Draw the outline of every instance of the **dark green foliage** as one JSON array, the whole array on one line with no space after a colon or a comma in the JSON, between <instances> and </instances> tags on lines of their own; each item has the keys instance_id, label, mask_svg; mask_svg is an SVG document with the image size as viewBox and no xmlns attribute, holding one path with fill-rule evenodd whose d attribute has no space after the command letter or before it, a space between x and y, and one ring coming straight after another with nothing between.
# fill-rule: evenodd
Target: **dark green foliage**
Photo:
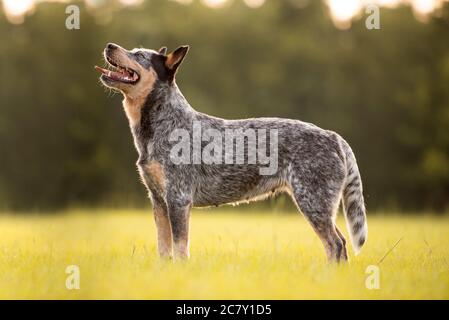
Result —
<instances>
[{"instance_id":1,"label":"dark green foliage","mask_svg":"<svg viewBox=\"0 0 449 320\"><path fill-rule=\"evenodd\" d=\"M128 48L138 46L158 48L165 44L170 49L189 43L191 49L178 75L178 83L188 100L197 110L228 118L275 116L301 119L338 132L350 143L357 157L365 187L368 210L380 206L394 206L407 209L429 207L441 209L449 204L449 5L444 8L443 15L424 24L414 18L409 8L381 11L381 30L366 30L363 17L350 30L342 31L334 27L320 1L311 1L305 9L297 9L287 1L269 1L257 10L246 8L240 0L220 10L208 9L196 1L188 7L166 0L152 0L137 8L88 12L81 6L81 30L71 32L65 28L65 4L41 4L34 15L28 17L23 25L10 25L0 12L0 206L14 208L55 208L71 205L142 205L147 202L144 188L139 183L135 167L136 156L119 94L110 94L101 87L93 65L101 63L101 52L107 42L116 42Z\"/></svg>"}]
</instances>

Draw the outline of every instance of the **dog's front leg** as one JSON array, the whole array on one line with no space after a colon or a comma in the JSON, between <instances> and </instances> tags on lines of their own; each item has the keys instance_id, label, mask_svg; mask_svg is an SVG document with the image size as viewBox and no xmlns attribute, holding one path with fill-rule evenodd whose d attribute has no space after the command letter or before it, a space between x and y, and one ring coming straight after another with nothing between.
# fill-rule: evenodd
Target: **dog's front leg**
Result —
<instances>
[{"instance_id":1,"label":"dog's front leg","mask_svg":"<svg viewBox=\"0 0 449 320\"><path fill-rule=\"evenodd\" d=\"M172 236L172 232L169 217L167 208L165 204L161 204L155 201L154 202L153 209L155 222L157 229L158 251L161 258L166 258L170 259L173 255Z\"/></svg>"},{"instance_id":2,"label":"dog's front leg","mask_svg":"<svg viewBox=\"0 0 449 320\"><path fill-rule=\"evenodd\" d=\"M191 202L185 203L185 201L181 201L169 201L168 209L173 238L173 243L174 255L175 259L188 259L190 255L189 252L189 222L190 216Z\"/></svg>"}]
</instances>

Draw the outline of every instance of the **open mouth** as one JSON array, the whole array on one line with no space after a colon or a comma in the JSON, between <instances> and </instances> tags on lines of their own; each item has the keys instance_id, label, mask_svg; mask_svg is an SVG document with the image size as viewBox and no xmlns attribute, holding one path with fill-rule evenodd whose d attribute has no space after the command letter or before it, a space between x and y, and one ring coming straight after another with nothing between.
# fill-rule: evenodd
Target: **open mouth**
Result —
<instances>
[{"instance_id":1,"label":"open mouth","mask_svg":"<svg viewBox=\"0 0 449 320\"><path fill-rule=\"evenodd\" d=\"M119 65L112 60L108 56L106 59L112 69L107 69L96 66L95 65L95 69L101 73L103 77L109 80L121 82L131 84L136 84L139 79L139 74L135 71L130 68L124 67Z\"/></svg>"}]
</instances>

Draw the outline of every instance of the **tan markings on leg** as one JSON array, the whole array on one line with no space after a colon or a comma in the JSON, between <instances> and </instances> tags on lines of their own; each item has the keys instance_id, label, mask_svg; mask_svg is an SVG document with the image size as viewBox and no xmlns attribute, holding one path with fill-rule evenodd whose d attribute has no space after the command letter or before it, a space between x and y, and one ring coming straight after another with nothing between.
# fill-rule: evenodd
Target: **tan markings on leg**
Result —
<instances>
[{"instance_id":1,"label":"tan markings on leg","mask_svg":"<svg viewBox=\"0 0 449 320\"><path fill-rule=\"evenodd\" d=\"M153 69L148 70L141 68L136 70L139 71L140 79L138 83L136 84L125 93L125 98L123 102L124 109L129 121L131 126L134 126L140 123L141 115L141 110L143 107L147 97L153 89L157 76Z\"/></svg>"},{"instance_id":2,"label":"tan markings on leg","mask_svg":"<svg viewBox=\"0 0 449 320\"><path fill-rule=\"evenodd\" d=\"M189 248L189 241L188 236L175 243L174 244L174 254L175 258L180 259L189 259L190 255Z\"/></svg>"},{"instance_id":3,"label":"tan markings on leg","mask_svg":"<svg viewBox=\"0 0 449 320\"><path fill-rule=\"evenodd\" d=\"M165 179L165 175L164 170L162 166L159 162L153 160L145 166L145 170L152 180L153 184L157 187L159 192L165 193L166 186Z\"/></svg>"},{"instance_id":4,"label":"tan markings on leg","mask_svg":"<svg viewBox=\"0 0 449 320\"><path fill-rule=\"evenodd\" d=\"M163 258L171 258L173 254L172 237L172 233L170 224L168 214L165 210L160 207L154 207L154 215L157 228L158 248L159 255Z\"/></svg>"}]
</instances>

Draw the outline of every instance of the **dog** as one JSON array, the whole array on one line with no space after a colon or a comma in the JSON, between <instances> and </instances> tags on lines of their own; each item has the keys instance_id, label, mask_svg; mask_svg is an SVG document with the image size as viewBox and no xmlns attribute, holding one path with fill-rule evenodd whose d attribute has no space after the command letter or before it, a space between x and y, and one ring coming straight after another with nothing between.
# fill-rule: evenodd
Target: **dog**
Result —
<instances>
[{"instance_id":1,"label":"dog","mask_svg":"<svg viewBox=\"0 0 449 320\"><path fill-rule=\"evenodd\" d=\"M342 202L350 238L356 255L367 240L367 224L361 178L354 154L347 142L336 133L302 121L277 118L258 118L239 120L226 120L195 111L189 104L176 84L176 74L188 51L189 46L182 46L167 54L167 47L156 50L139 48L127 50L116 44L109 42L103 52L108 68L95 67L101 74L100 80L107 87L121 92L124 96L123 105L130 127L138 154L137 169L151 199L157 228L158 252L161 257L180 259L189 258L189 227L190 211L192 207L214 206L258 200L279 192L287 192L321 239L329 262L347 262L346 240L334 223L340 202ZM275 145L272 159L275 165L266 161L266 144ZM196 137L196 146L189 143L200 125L208 137ZM243 133L243 139L226 139L228 131ZM222 135L223 131L227 142L225 149L230 152L223 156ZM212 159L198 157L205 154L206 148L214 153ZM269 138L260 133L270 132Z\"/></svg>"}]
</instances>

